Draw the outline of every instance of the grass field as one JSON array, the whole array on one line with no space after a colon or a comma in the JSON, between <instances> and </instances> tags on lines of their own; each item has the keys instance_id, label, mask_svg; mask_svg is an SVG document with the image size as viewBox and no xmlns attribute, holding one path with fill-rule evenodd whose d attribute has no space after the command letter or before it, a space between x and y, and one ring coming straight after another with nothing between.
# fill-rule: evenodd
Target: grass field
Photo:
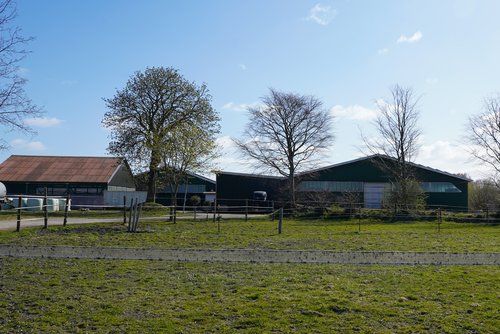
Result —
<instances>
[{"instance_id":1,"label":"grass field","mask_svg":"<svg viewBox=\"0 0 500 334\"><path fill-rule=\"evenodd\" d=\"M69 260L0 258L0 333L326 333L497 333L500 326L500 268L496 266L415 266L202 263L184 263L152 261ZM494 225L443 223L439 233L435 223L376 223L362 222L360 234L354 222L344 222L285 220L283 235L277 233L275 221L221 221L219 233L217 223L181 221L176 224L165 222L140 223L140 233L126 233L126 227L119 224L105 224L25 229L20 232L0 232L0 243L7 244L187 248L264 248L297 249L441 251L499 251L499 227Z\"/></svg>"},{"instance_id":2,"label":"grass field","mask_svg":"<svg viewBox=\"0 0 500 334\"><path fill-rule=\"evenodd\" d=\"M262 220L234 220L222 221L219 226L211 221L202 220L197 222L180 220L177 224L149 221L140 223L139 233L126 233L126 226L118 223L59 227L24 229L20 233L12 232L0 232L0 243L32 245L57 245L178 248L258 248L281 249L315 249L365 251L378 250L401 251L500 252L500 226L496 225L457 223L442 223L439 231L435 222L426 222L382 223L362 221L359 234L357 222L347 221L307 220L284 220L283 234L278 234L276 221Z\"/></svg>"},{"instance_id":3,"label":"grass field","mask_svg":"<svg viewBox=\"0 0 500 334\"><path fill-rule=\"evenodd\" d=\"M0 332L15 333L68 332L125 333L286 333L290 332L355 333L498 333L500 319L498 314L500 296L498 286L499 269L495 267L365 266L266 264L179 263L144 261L113 261L0 259Z\"/></svg>"}]
</instances>

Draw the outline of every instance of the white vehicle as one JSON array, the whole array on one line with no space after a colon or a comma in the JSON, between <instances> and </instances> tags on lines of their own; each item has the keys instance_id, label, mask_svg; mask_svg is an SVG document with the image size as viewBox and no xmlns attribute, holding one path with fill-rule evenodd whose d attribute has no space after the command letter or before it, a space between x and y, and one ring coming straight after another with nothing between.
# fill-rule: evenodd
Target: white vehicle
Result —
<instances>
[{"instance_id":1,"label":"white vehicle","mask_svg":"<svg viewBox=\"0 0 500 334\"><path fill-rule=\"evenodd\" d=\"M6 202L7 198L6 197L7 193L6 188L4 184L0 182L0 203L2 203Z\"/></svg>"}]
</instances>

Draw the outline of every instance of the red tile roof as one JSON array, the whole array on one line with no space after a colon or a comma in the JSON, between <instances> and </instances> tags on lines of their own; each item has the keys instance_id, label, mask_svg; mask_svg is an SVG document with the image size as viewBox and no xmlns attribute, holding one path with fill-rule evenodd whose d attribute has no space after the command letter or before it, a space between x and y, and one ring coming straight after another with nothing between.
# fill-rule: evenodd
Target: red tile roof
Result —
<instances>
[{"instance_id":1,"label":"red tile roof","mask_svg":"<svg viewBox=\"0 0 500 334\"><path fill-rule=\"evenodd\" d=\"M0 165L0 181L21 182L63 182L94 183L107 183L116 171L122 162L122 158L108 157L81 157L59 156L34 156L12 155Z\"/></svg>"}]
</instances>

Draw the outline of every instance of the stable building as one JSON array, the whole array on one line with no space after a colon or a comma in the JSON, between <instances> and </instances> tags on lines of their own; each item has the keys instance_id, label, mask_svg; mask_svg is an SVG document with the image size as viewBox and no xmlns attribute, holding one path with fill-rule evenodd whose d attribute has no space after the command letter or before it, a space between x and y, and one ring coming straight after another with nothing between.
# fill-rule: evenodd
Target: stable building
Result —
<instances>
[{"instance_id":1,"label":"stable building","mask_svg":"<svg viewBox=\"0 0 500 334\"><path fill-rule=\"evenodd\" d=\"M196 173L187 171L185 180L180 183L177 188L177 192L175 195L175 187L168 184L159 188L156 193L156 202L165 205L173 205L175 201L177 206L189 206L194 204L190 201L193 196L199 196L202 205L206 202L210 202L210 198L207 198L207 193L211 193L215 192L216 185L216 181ZM159 173L159 178L161 178L163 174ZM175 200L173 196L177 196Z\"/></svg>"},{"instance_id":2,"label":"stable building","mask_svg":"<svg viewBox=\"0 0 500 334\"><path fill-rule=\"evenodd\" d=\"M218 171L216 176L217 192L216 190L217 203L222 205L235 206L247 205L249 200L261 200L255 197L255 194L265 192L267 201L282 201L286 200L286 179L282 177L253 174L238 173Z\"/></svg>"},{"instance_id":3,"label":"stable building","mask_svg":"<svg viewBox=\"0 0 500 334\"><path fill-rule=\"evenodd\" d=\"M388 166L396 161L392 158L380 155L373 155L300 173L296 177L296 196L299 201L311 201L315 199L333 203L342 201L349 194L356 195L358 203L365 208L383 208L384 194L391 186L389 173L381 165L381 160ZM438 170L430 167L412 163L413 172L426 196L426 205L430 208L439 208L454 210L468 210L468 185L471 180L465 177ZM226 200L231 199L251 199L254 191L267 191L267 200L276 201L287 199L286 178L248 174L221 172L217 176L217 198Z\"/></svg>"},{"instance_id":4,"label":"stable building","mask_svg":"<svg viewBox=\"0 0 500 334\"><path fill-rule=\"evenodd\" d=\"M65 156L42 156L12 155L0 165L0 180L6 187L8 196L26 195L31 196L43 196L46 188L48 196L71 196L72 206L78 207L107 206L123 205L123 198L138 198L140 202L144 202L146 198L146 192L136 192L134 179L129 166L125 159L114 157L87 157Z\"/></svg>"}]
</instances>

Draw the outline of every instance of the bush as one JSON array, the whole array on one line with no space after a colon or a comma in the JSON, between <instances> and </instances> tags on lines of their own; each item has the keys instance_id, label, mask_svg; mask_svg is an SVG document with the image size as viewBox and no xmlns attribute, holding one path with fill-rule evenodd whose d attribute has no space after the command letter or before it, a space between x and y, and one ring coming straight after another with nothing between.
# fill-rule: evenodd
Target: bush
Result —
<instances>
[{"instance_id":1,"label":"bush","mask_svg":"<svg viewBox=\"0 0 500 334\"><path fill-rule=\"evenodd\" d=\"M327 208L328 215L341 215L345 213L345 209L336 204L334 204Z\"/></svg>"},{"instance_id":2,"label":"bush","mask_svg":"<svg viewBox=\"0 0 500 334\"><path fill-rule=\"evenodd\" d=\"M166 208L161 204L153 202L145 202L144 204L143 202L143 206L142 210L145 211L155 211L160 210Z\"/></svg>"},{"instance_id":3,"label":"bush","mask_svg":"<svg viewBox=\"0 0 500 334\"><path fill-rule=\"evenodd\" d=\"M201 198L199 196L195 195L194 195L190 197L190 204L194 206L198 206L201 202Z\"/></svg>"}]
</instances>

